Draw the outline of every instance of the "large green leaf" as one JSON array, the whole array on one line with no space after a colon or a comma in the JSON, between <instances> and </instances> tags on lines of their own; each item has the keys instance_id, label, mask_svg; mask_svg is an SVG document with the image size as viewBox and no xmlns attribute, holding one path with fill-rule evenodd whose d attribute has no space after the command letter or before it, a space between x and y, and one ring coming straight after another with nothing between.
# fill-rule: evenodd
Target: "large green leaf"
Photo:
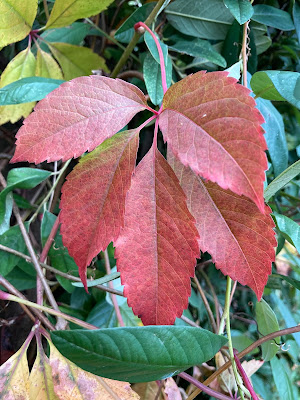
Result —
<instances>
[{"instance_id":1,"label":"large green leaf","mask_svg":"<svg viewBox=\"0 0 300 400\"><path fill-rule=\"evenodd\" d=\"M226 343L227 339L202 329L190 327L162 326L148 326L144 327L133 327L106 329L90 331L81 330L65 331L57 331L50 333L54 344L62 354L80 367L97 375L113 379L134 382L144 382L167 378L192 366L201 364L211 359L221 347Z\"/></svg>"},{"instance_id":2,"label":"large green leaf","mask_svg":"<svg viewBox=\"0 0 300 400\"><path fill-rule=\"evenodd\" d=\"M278 228L287 240L293 245L294 245L298 252L300 253L300 225L295 222L291 219L286 216L279 214L275 213L273 214L276 220L276 223Z\"/></svg>"},{"instance_id":3,"label":"large green leaf","mask_svg":"<svg viewBox=\"0 0 300 400\"><path fill-rule=\"evenodd\" d=\"M47 30L41 34L41 38L44 39L39 41L39 45L43 51L47 51L48 48L45 41L50 42L61 42L76 45L80 45L91 29L91 27L89 24L81 22L76 22L71 25L67 27L58 28L52 29Z\"/></svg>"},{"instance_id":4,"label":"large green leaf","mask_svg":"<svg viewBox=\"0 0 300 400\"><path fill-rule=\"evenodd\" d=\"M176 0L169 5L165 10L165 12L169 21L176 29L185 34L209 40L223 40L225 37L229 28L233 22L234 18L230 12L225 6L222 0L199 0L195 2L194 0Z\"/></svg>"},{"instance_id":5,"label":"large green leaf","mask_svg":"<svg viewBox=\"0 0 300 400\"><path fill-rule=\"evenodd\" d=\"M43 99L46 95L58 87L61 83L65 82L63 80L43 78L41 77L32 77L28 78L24 78L14 82L0 89L0 105L11 105L15 104L26 103Z\"/></svg>"},{"instance_id":6,"label":"large green leaf","mask_svg":"<svg viewBox=\"0 0 300 400\"><path fill-rule=\"evenodd\" d=\"M295 29L293 22L288 12L282 10L271 6L262 4L254 5L254 13L252 17L252 20L284 31L287 31Z\"/></svg>"},{"instance_id":7,"label":"large green leaf","mask_svg":"<svg viewBox=\"0 0 300 400\"><path fill-rule=\"evenodd\" d=\"M175 42L173 45L169 46L169 49L177 52L189 55L195 57L201 57L208 61L220 66L224 68L226 67L226 61L215 49L207 40L203 40L198 38L188 38L186 39L182 38Z\"/></svg>"},{"instance_id":8,"label":"large green leaf","mask_svg":"<svg viewBox=\"0 0 300 400\"><path fill-rule=\"evenodd\" d=\"M261 71L254 74L251 80L251 86L253 91L257 97L261 97L265 99L276 101L287 101L296 107L300 109L300 73L295 72L283 71Z\"/></svg>"},{"instance_id":9,"label":"large green leaf","mask_svg":"<svg viewBox=\"0 0 300 400\"><path fill-rule=\"evenodd\" d=\"M300 173L300 160L299 160L293 164L284 171L271 182L267 187L264 192L264 196L266 201L268 202L272 196L287 184Z\"/></svg>"},{"instance_id":10,"label":"large green leaf","mask_svg":"<svg viewBox=\"0 0 300 400\"><path fill-rule=\"evenodd\" d=\"M115 311L114 307L110 304L104 299L96 304L89 313L85 321L100 328L112 328L116 326L117 324L117 320Z\"/></svg>"},{"instance_id":11,"label":"large green leaf","mask_svg":"<svg viewBox=\"0 0 300 400\"><path fill-rule=\"evenodd\" d=\"M53 28L63 27L69 25L78 19L85 18L98 14L105 9L114 1L112 0L56 0L48 21L46 25L46 29Z\"/></svg>"},{"instance_id":12,"label":"large green leaf","mask_svg":"<svg viewBox=\"0 0 300 400\"><path fill-rule=\"evenodd\" d=\"M262 301L256 303L256 309L255 307L256 315L256 319L258 326L259 333L263 335L267 335L268 334L279 330L279 325L275 313L264 299L260 300ZM273 341L269 341L262 344L262 356L265 361L270 361L274 357L278 350L278 346ZM274 339L278 344L280 341L280 336Z\"/></svg>"},{"instance_id":13,"label":"large green leaf","mask_svg":"<svg viewBox=\"0 0 300 400\"><path fill-rule=\"evenodd\" d=\"M7 187L1 191L0 196L0 224L2 223L5 216L5 212L6 206L5 208L6 197L9 192L16 188L29 189L33 188L46 179L51 175L51 172L43 170L32 168L27 168L15 168L11 170L8 174L7 179Z\"/></svg>"},{"instance_id":14,"label":"large green leaf","mask_svg":"<svg viewBox=\"0 0 300 400\"><path fill-rule=\"evenodd\" d=\"M224 3L234 17L238 22L241 26L242 25L249 20L252 16L254 12L252 5L248 0L224 0Z\"/></svg>"},{"instance_id":15,"label":"large green leaf","mask_svg":"<svg viewBox=\"0 0 300 400\"><path fill-rule=\"evenodd\" d=\"M2 0L0 3L0 48L1 48L11 43L20 41L27 36L30 31L36 15L37 9L37 0Z\"/></svg>"},{"instance_id":16,"label":"large green leaf","mask_svg":"<svg viewBox=\"0 0 300 400\"><path fill-rule=\"evenodd\" d=\"M276 357L274 357L271 361L271 367L274 380L277 389L280 397L280 400L296 400L293 393L292 383L289 374L288 374L282 361Z\"/></svg>"},{"instance_id":17,"label":"large green leaf","mask_svg":"<svg viewBox=\"0 0 300 400\"><path fill-rule=\"evenodd\" d=\"M269 100L262 99L258 98L256 101L257 107L260 111L265 119L265 123L262 125L265 131L265 136L274 171L274 175L277 176L281 173L287 168L288 164L288 151L283 120L281 115Z\"/></svg>"}]
</instances>

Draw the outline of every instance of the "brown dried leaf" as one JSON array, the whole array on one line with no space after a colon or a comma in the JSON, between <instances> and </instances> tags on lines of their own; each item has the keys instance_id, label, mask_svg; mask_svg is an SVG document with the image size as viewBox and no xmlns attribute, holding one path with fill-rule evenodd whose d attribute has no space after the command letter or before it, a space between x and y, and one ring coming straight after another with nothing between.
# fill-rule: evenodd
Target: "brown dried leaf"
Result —
<instances>
[{"instance_id":1,"label":"brown dried leaf","mask_svg":"<svg viewBox=\"0 0 300 400\"><path fill-rule=\"evenodd\" d=\"M52 374L54 386L54 390L59 399L64 400L138 400L139 396L131 389L129 383L116 381L100 377L87 372L81 369L61 355L50 341L50 363L52 370Z\"/></svg>"},{"instance_id":2,"label":"brown dried leaf","mask_svg":"<svg viewBox=\"0 0 300 400\"><path fill-rule=\"evenodd\" d=\"M167 399L170 400L182 400L181 394L179 389L173 378L167 378L165 382L165 387L164 392L167 396Z\"/></svg>"},{"instance_id":3,"label":"brown dried leaf","mask_svg":"<svg viewBox=\"0 0 300 400\"><path fill-rule=\"evenodd\" d=\"M139 395L141 400L153 400L157 394L159 388L156 382L152 381L153 382L147 382L134 384L132 387L135 392ZM164 398L162 394L161 392L157 400L163 400Z\"/></svg>"}]
</instances>

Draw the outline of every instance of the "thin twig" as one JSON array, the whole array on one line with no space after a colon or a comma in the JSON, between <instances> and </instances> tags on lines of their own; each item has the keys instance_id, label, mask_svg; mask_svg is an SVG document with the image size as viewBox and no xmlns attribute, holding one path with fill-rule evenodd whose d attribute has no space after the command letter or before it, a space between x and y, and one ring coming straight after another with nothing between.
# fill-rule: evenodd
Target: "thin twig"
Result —
<instances>
[{"instance_id":1,"label":"thin twig","mask_svg":"<svg viewBox=\"0 0 300 400\"><path fill-rule=\"evenodd\" d=\"M44 9L47 21L48 21L49 17L50 16L48 7L47 0L43 0Z\"/></svg>"},{"instance_id":2,"label":"thin twig","mask_svg":"<svg viewBox=\"0 0 300 400\"><path fill-rule=\"evenodd\" d=\"M144 81L144 77L142 73L138 71L134 70L130 70L120 73L117 77L117 78L125 80L129 78L136 78L142 81Z\"/></svg>"},{"instance_id":3,"label":"thin twig","mask_svg":"<svg viewBox=\"0 0 300 400\"><path fill-rule=\"evenodd\" d=\"M25 296L20 292L9 282L2 276L0 274L0 284L8 290L9 292L17 297L19 297L24 300L27 300ZM44 325L46 327L51 330L55 330L55 328L50 322L40 311L36 309L32 309L32 311ZM35 322L35 318L32 314L24 304L20 304L20 305L31 319Z\"/></svg>"},{"instance_id":4,"label":"thin twig","mask_svg":"<svg viewBox=\"0 0 300 400\"><path fill-rule=\"evenodd\" d=\"M41 267L46 269L55 274L58 275L75 282L81 282L81 279L72 275L65 273L50 266L44 263L40 262ZM25 255L25 254L18 251L10 248L6 246L0 244L0 250L13 254L24 259L28 262L32 263L32 260L30 256ZM104 291L112 293L116 295L123 296L122 292L115 289L112 289L103 285L96 285L94 287Z\"/></svg>"},{"instance_id":5,"label":"thin twig","mask_svg":"<svg viewBox=\"0 0 300 400\"><path fill-rule=\"evenodd\" d=\"M204 292L196 276L193 279L197 286L197 288L199 292L205 307L208 314L209 320L213 330L216 334L217 330L217 326L211 309L207 300Z\"/></svg>"},{"instance_id":6,"label":"thin twig","mask_svg":"<svg viewBox=\"0 0 300 400\"><path fill-rule=\"evenodd\" d=\"M115 78L119 73L122 68L130 56L139 39L141 35L140 33L136 32L135 32L133 37L128 45L125 50L117 64L111 74L111 78ZM156 16L160 9L163 5L165 1L166 0L158 0L157 3L152 11L147 18L144 23L148 26L153 22L156 17Z\"/></svg>"},{"instance_id":7,"label":"thin twig","mask_svg":"<svg viewBox=\"0 0 300 400\"><path fill-rule=\"evenodd\" d=\"M217 331L219 330L220 322L220 317L219 312L220 306L216 293L212 284L208 276L203 270L204 269L199 269L200 274L203 276L206 282L209 287L213 297L215 306L216 319Z\"/></svg>"},{"instance_id":8,"label":"thin twig","mask_svg":"<svg viewBox=\"0 0 300 400\"><path fill-rule=\"evenodd\" d=\"M113 294L111 294L111 298L116 314L119 325L123 327L125 326L120 310L116 296ZM109 257L107 249L104 252L105 267L106 269L107 274L111 274L111 271ZM113 289L113 285L112 281L109 281L108 284L111 289Z\"/></svg>"},{"instance_id":9,"label":"thin twig","mask_svg":"<svg viewBox=\"0 0 300 400\"><path fill-rule=\"evenodd\" d=\"M249 21L247 21L243 26L243 36L242 47L241 54L242 52L243 71L243 84L246 88L247 86L247 63L248 59L247 52L247 47L248 33Z\"/></svg>"}]
</instances>

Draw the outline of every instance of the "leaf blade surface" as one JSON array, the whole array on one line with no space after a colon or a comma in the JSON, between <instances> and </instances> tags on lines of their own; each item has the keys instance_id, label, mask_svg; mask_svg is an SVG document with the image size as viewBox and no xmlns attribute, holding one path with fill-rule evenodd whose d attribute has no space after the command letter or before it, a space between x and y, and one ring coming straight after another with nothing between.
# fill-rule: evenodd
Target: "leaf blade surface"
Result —
<instances>
[{"instance_id":1,"label":"leaf blade surface","mask_svg":"<svg viewBox=\"0 0 300 400\"><path fill-rule=\"evenodd\" d=\"M65 83L51 93L37 105L34 112L25 120L24 124L17 134L17 149L12 161L17 162L24 160L31 162L39 163L45 160L49 162L61 159L65 160L79 156L86 151L91 151L106 139L112 136L126 125L136 113L145 109L147 105L145 96L138 88L122 80L96 76L81 77Z\"/></svg>"}]
</instances>

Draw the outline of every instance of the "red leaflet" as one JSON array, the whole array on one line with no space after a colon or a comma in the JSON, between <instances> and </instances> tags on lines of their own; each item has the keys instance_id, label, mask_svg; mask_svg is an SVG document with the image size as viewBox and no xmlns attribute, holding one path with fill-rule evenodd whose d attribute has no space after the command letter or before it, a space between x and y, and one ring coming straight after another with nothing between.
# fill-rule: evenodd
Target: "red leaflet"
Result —
<instances>
[{"instance_id":1,"label":"red leaflet","mask_svg":"<svg viewBox=\"0 0 300 400\"><path fill-rule=\"evenodd\" d=\"M264 121L262 116L256 108L254 99L249 96L249 90L238 84L234 78L227 78L227 72L218 72L206 73L202 71L187 77L174 85L166 92L163 102L163 111L159 118L159 123L165 139L172 150L185 166L190 166L196 174L217 183L224 189L229 189L238 194L247 196L254 201L262 212L264 212L263 183L265 178L264 172L267 168L267 160L264 152L266 146L261 125Z\"/></svg>"},{"instance_id":2,"label":"red leaflet","mask_svg":"<svg viewBox=\"0 0 300 400\"><path fill-rule=\"evenodd\" d=\"M117 267L121 275L122 284L125 285L124 292L134 313L140 316L144 324L173 324L176 317L179 317L187 306L190 293L190 277L194 275L194 268L199 252L198 236L194 224L194 220L187 208L185 196L173 171L160 152L152 147L151 149L138 166L132 180L132 184L127 196L124 228L115 244L116 248Z\"/></svg>"},{"instance_id":3,"label":"red leaflet","mask_svg":"<svg viewBox=\"0 0 300 400\"><path fill-rule=\"evenodd\" d=\"M274 223L270 215L270 208L265 205L265 216L260 212L252 201L243 196L239 196L228 190L224 190L214 183L210 182L205 182L189 168L183 166L169 151L168 160L173 167L187 196L188 207L196 220L196 224L200 237L200 249L210 253L217 268L221 270L224 275L228 275L242 284L250 286L260 300L269 275L271 272L272 262L275 258L274 246L276 246L276 242L273 229Z\"/></svg>"},{"instance_id":4,"label":"red leaflet","mask_svg":"<svg viewBox=\"0 0 300 400\"><path fill-rule=\"evenodd\" d=\"M86 286L86 268L97 254L106 248L109 243L117 238L124 219L125 197L130 185L132 173L134 169L139 139L138 130L132 130L119 133L104 142L92 152L81 159L79 163L69 175L66 182L63 186L62 192L60 220L62 224L61 231L64 245L68 248L70 254L74 259L79 268L81 280Z\"/></svg>"},{"instance_id":5,"label":"red leaflet","mask_svg":"<svg viewBox=\"0 0 300 400\"><path fill-rule=\"evenodd\" d=\"M63 84L52 92L35 107L35 111L25 120L24 124L17 134L17 147L12 162L27 161L37 163L47 160L48 162L62 159L65 160L82 155L86 151L90 151L124 127L136 113L147 108L146 99L144 95L137 87L122 80L98 76L76 78Z\"/></svg>"}]
</instances>

